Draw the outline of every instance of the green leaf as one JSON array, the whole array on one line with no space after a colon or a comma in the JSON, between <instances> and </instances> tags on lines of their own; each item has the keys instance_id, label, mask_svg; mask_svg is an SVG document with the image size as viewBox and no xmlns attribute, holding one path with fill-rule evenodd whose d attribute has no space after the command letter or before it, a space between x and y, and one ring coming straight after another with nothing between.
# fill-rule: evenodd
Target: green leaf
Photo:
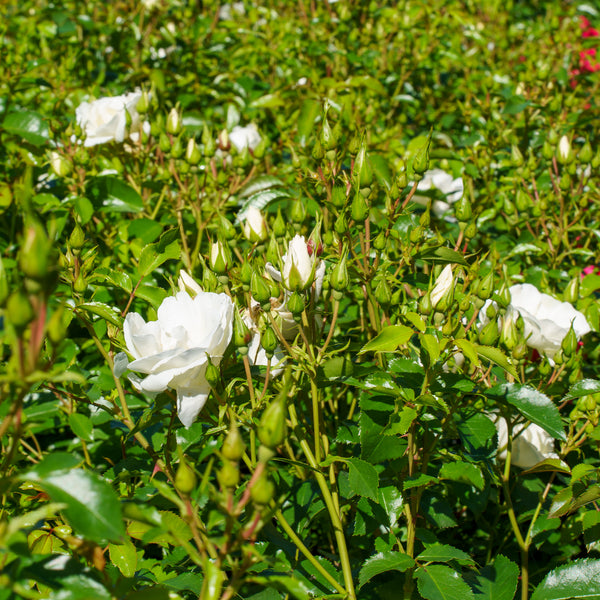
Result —
<instances>
[{"instance_id":1,"label":"green leaf","mask_svg":"<svg viewBox=\"0 0 600 600\"><path fill-rule=\"evenodd\" d=\"M577 600L581 599L594 600L600 600L600 560L592 559L580 559L566 565L561 566L551 571L537 587L532 595L530 600Z\"/></svg>"},{"instance_id":2,"label":"green leaf","mask_svg":"<svg viewBox=\"0 0 600 600\"><path fill-rule=\"evenodd\" d=\"M134 576L137 568L137 555L136 548L129 538L122 544L109 544L109 554L111 563L115 565L124 576L129 578Z\"/></svg>"},{"instance_id":3,"label":"green leaf","mask_svg":"<svg viewBox=\"0 0 600 600\"><path fill-rule=\"evenodd\" d=\"M67 469L50 470L45 460L18 478L23 481L32 481L38 483L50 497L52 501L66 504L64 515L76 532L89 540L99 543L121 540L125 533L121 512L120 504L110 485L96 474L79 469Z\"/></svg>"},{"instance_id":4,"label":"green leaf","mask_svg":"<svg viewBox=\"0 0 600 600\"><path fill-rule=\"evenodd\" d=\"M71 413L68 418L70 427L75 435L84 441L89 442L93 440L93 425L89 417L80 413Z\"/></svg>"},{"instance_id":5,"label":"green leaf","mask_svg":"<svg viewBox=\"0 0 600 600\"><path fill-rule=\"evenodd\" d=\"M383 432L387 435L402 435L406 434L411 425L417 417L418 415L417 411L413 408L405 405L397 414L393 415L389 427Z\"/></svg>"},{"instance_id":6,"label":"green leaf","mask_svg":"<svg viewBox=\"0 0 600 600\"><path fill-rule=\"evenodd\" d=\"M562 422L559 411L550 398L537 390L526 385L514 384L510 383L497 386L488 391L488 395L500 397L516 408L525 417L545 430L554 438L562 441L566 440Z\"/></svg>"},{"instance_id":7,"label":"green leaf","mask_svg":"<svg viewBox=\"0 0 600 600\"><path fill-rule=\"evenodd\" d=\"M40 146L47 143L49 136L49 131L47 123L40 114L32 111L21 111L9 113L5 118L2 124L4 130L21 137L26 141L36 146Z\"/></svg>"},{"instance_id":8,"label":"green leaf","mask_svg":"<svg viewBox=\"0 0 600 600\"><path fill-rule=\"evenodd\" d=\"M515 366L511 362L509 358L498 348L489 346L475 344L475 349L478 355L498 365L511 375L519 382L520 378Z\"/></svg>"},{"instance_id":9,"label":"green leaf","mask_svg":"<svg viewBox=\"0 0 600 600\"><path fill-rule=\"evenodd\" d=\"M387 190L391 189L393 178L392 171L384 157L378 154L369 154L369 157L374 174L380 184Z\"/></svg>"},{"instance_id":10,"label":"green leaf","mask_svg":"<svg viewBox=\"0 0 600 600\"><path fill-rule=\"evenodd\" d=\"M89 312L97 315L121 329L123 320L119 311L115 308L100 302L88 302L80 304L76 308L76 310L81 311Z\"/></svg>"},{"instance_id":11,"label":"green leaf","mask_svg":"<svg viewBox=\"0 0 600 600\"><path fill-rule=\"evenodd\" d=\"M290 192L284 189L268 189L266 190L257 192L248 198L243 204L236 218L236 223L239 223L245 220L249 208L253 207L262 210L272 202L284 198L290 198Z\"/></svg>"},{"instance_id":12,"label":"green leaf","mask_svg":"<svg viewBox=\"0 0 600 600\"><path fill-rule=\"evenodd\" d=\"M418 253L415 258L428 263L439 264L459 264L464 266L468 266L468 264L461 253L446 247L441 246L433 248L428 248Z\"/></svg>"},{"instance_id":13,"label":"green leaf","mask_svg":"<svg viewBox=\"0 0 600 600\"><path fill-rule=\"evenodd\" d=\"M249 105L252 108L275 108L280 107L284 105L284 101L278 93L269 93L252 101Z\"/></svg>"},{"instance_id":14,"label":"green leaf","mask_svg":"<svg viewBox=\"0 0 600 600\"><path fill-rule=\"evenodd\" d=\"M519 570L518 566L503 555L498 555L493 563L481 569L480 574L474 577L474 581L471 586L474 593L475 600L513 600L517 586L519 574Z\"/></svg>"},{"instance_id":15,"label":"green leaf","mask_svg":"<svg viewBox=\"0 0 600 600\"><path fill-rule=\"evenodd\" d=\"M523 471L523 474L531 474L539 472L558 472L566 474L570 474L571 470L569 466L563 461L559 459L546 459L531 468Z\"/></svg>"},{"instance_id":16,"label":"green leaf","mask_svg":"<svg viewBox=\"0 0 600 600\"><path fill-rule=\"evenodd\" d=\"M132 289L132 282L130 277L124 270L115 270L108 267L98 267L93 273L89 279L93 281L100 281L105 284L109 284L124 290L128 293L131 293Z\"/></svg>"},{"instance_id":17,"label":"green leaf","mask_svg":"<svg viewBox=\"0 0 600 600\"><path fill-rule=\"evenodd\" d=\"M345 461L349 467L349 476L348 480L350 486L355 493L361 496L366 497L378 502L378 496L379 476L374 466L363 460L356 458L350 458Z\"/></svg>"},{"instance_id":18,"label":"green leaf","mask_svg":"<svg viewBox=\"0 0 600 600\"><path fill-rule=\"evenodd\" d=\"M108 175L97 177L92 180L91 186L89 192L96 204L102 206L101 210L108 212L125 213L140 213L144 208L142 199L139 193L121 179Z\"/></svg>"},{"instance_id":19,"label":"green leaf","mask_svg":"<svg viewBox=\"0 0 600 600\"><path fill-rule=\"evenodd\" d=\"M494 455L497 449L497 432L494 424L485 414L476 414L461 420L457 424L457 430L462 441L469 456L475 460L482 460L490 457Z\"/></svg>"},{"instance_id":20,"label":"green leaf","mask_svg":"<svg viewBox=\"0 0 600 600\"><path fill-rule=\"evenodd\" d=\"M579 398L588 395L600 393L600 381L591 379L586 379L579 381L570 388L563 401L566 401Z\"/></svg>"},{"instance_id":21,"label":"green leaf","mask_svg":"<svg viewBox=\"0 0 600 600\"><path fill-rule=\"evenodd\" d=\"M112 600L113 596L102 584L86 575L82 574L80 575L68 575L60 579L60 590L54 593L49 597L53 600Z\"/></svg>"},{"instance_id":22,"label":"green leaf","mask_svg":"<svg viewBox=\"0 0 600 600\"><path fill-rule=\"evenodd\" d=\"M427 600L474 600L473 592L458 573L449 567L444 565L431 565L426 567L421 567L416 570L415 575L418 581L418 589L420 594Z\"/></svg>"},{"instance_id":23,"label":"green leaf","mask_svg":"<svg viewBox=\"0 0 600 600\"><path fill-rule=\"evenodd\" d=\"M280 179L271 175L262 175L251 180L240 190L238 194L240 198L247 198L274 187L283 186L284 182Z\"/></svg>"},{"instance_id":24,"label":"green leaf","mask_svg":"<svg viewBox=\"0 0 600 600\"><path fill-rule=\"evenodd\" d=\"M267 588L273 588L290 595L298 600L310 600L313 596L303 582L293 577L286 575L282 575L274 573L270 573L265 576L256 576L248 577L246 581L252 582Z\"/></svg>"},{"instance_id":25,"label":"green leaf","mask_svg":"<svg viewBox=\"0 0 600 600\"><path fill-rule=\"evenodd\" d=\"M297 138L298 142L302 147L306 146L309 138L314 128L315 121L319 116L321 112L321 103L313 99L309 99L304 101L301 107L297 122Z\"/></svg>"},{"instance_id":26,"label":"green leaf","mask_svg":"<svg viewBox=\"0 0 600 600\"><path fill-rule=\"evenodd\" d=\"M435 364L439 358L441 350L439 341L433 334L421 334L418 338L422 348L421 359L425 365L429 367ZM423 356L423 351L425 352L426 356Z\"/></svg>"},{"instance_id":27,"label":"green leaf","mask_svg":"<svg viewBox=\"0 0 600 600\"><path fill-rule=\"evenodd\" d=\"M127 228L130 237L141 239L144 244L152 243L163 233L163 225L157 222L147 218L138 218L130 222Z\"/></svg>"},{"instance_id":28,"label":"green leaf","mask_svg":"<svg viewBox=\"0 0 600 600\"><path fill-rule=\"evenodd\" d=\"M379 504L384 510L388 517L389 521L387 524L390 528L394 527L402 513L404 505L404 499L400 490L395 486L388 486L379 489Z\"/></svg>"},{"instance_id":29,"label":"green leaf","mask_svg":"<svg viewBox=\"0 0 600 600\"><path fill-rule=\"evenodd\" d=\"M416 557L416 560L421 563L426 562L449 562L453 560L457 561L460 565L473 565L476 563L465 552L449 545L436 543L429 546Z\"/></svg>"},{"instance_id":30,"label":"green leaf","mask_svg":"<svg viewBox=\"0 0 600 600\"><path fill-rule=\"evenodd\" d=\"M418 475L409 476L404 480L403 485L403 489L406 490L413 488L424 486L438 481L437 478L423 473L419 473Z\"/></svg>"},{"instance_id":31,"label":"green leaf","mask_svg":"<svg viewBox=\"0 0 600 600\"><path fill-rule=\"evenodd\" d=\"M377 575L391 571L398 571L403 572L415 565L415 560L406 554L394 551L381 552L367 559L360 570L359 577L359 589L365 585L370 580Z\"/></svg>"},{"instance_id":32,"label":"green leaf","mask_svg":"<svg viewBox=\"0 0 600 600\"><path fill-rule=\"evenodd\" d=\"M402 325L385 326L378 335L363 346L359 353L360 354L367 352L394 352L398 347L407 343L414 332L413 329Z\"/></svg>"},{"instance_id":33,"label":"green leaf","mask_svg":"<svg viewBox=\"0 0 600 600\"><path fill-rule=\"evenodd\" d=\"M409 312L401 316L410 322L420 333L425 333L427 325L420 315L414 312Z\"/></svg>"},{"instance_id":34,"label":"green leaf","mask_svg":"<svg viewBox=\"0 0 600 600\"><path fill-rule=\"evenodd\" d=\"M447 479L469 484L480 490L484 490L485 482L481 469L476 465L463 461L456 461L458 462L447 463L443 464L438 475L440 479Z\"/></svg>"},{"instance_id":35,"label":"green leaf","mask_svg":"<svg viewBox=\"0 0 600 600\"><path fill-rule=\"evenodd\" d=\"M180 258L181 254L179 243L174 241L164 247L162 247L160 242L147 245L142 249L138 265L138 271L141 277L145 277L154 271L158 267L168 260Z\"/></svg>"}]
</instances>

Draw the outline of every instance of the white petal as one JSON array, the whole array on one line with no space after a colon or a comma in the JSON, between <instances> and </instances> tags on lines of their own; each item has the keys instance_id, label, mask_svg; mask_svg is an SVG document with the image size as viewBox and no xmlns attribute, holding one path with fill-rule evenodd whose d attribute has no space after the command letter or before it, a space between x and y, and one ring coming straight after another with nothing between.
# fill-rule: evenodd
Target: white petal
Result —
<instances>
[{"instance_id":1,"label":"white petal","mask_svg":"<svg viewBox=\"0 0 600 600\"><path fill-rule=\"evenodd\" d=\"M204 406L208 397L210 389L202 388L181 388L177 390L177 406L178 416L182 424L186 427L190 427L193 423Z\"/></svg>"}]
</instances>

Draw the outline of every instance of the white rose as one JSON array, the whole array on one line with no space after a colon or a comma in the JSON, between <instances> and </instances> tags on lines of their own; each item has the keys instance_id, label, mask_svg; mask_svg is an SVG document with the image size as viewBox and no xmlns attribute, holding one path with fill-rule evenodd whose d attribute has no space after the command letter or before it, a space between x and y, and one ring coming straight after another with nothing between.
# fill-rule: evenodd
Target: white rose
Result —
<instances>
[{"instance_id":1,"label":"white rose","mask_svg":"<svg viewBox=\"0 0 600 600\"><path fill-rule=\"evenodd\" d=\"M245 15L245 8L243 2L235 2L231 4L224 4L219 7L219 20L233 20L235 16L241 16Z\"/></svg>"},{"instance_id":2,"label":"white rose","mask_svg":"<svg viewBox=\"0 0 600 600\"><path fill-rule=\"evenodd\" d=\"M530 284L517 284L510 288L511 301L509 306L520 314L524 322L524 335L527 345L552 358L559 349L564 338L572 325L578 339L592 330L591 329L584 315L567 302L562 302L546 294L542 293L534 286Z\"/></svg>"},{"instance_id":3,"label":"white rose","mask_svg":"<svg viewBox=\"0 0 600 600\"><path fill-rule=\"evenodd\" d=\"M417 192L427 192L436 189L446 196L446 200L433 200L432 207L433 213L439 218L450 209L450 205L458 201L462 197L464 190L464 184L461 177L455 178L450 174L441 169L433 169L425 172L423 177L419 182L417 186ZM429 201L428 197L415 194L412 199L417 202L426 206Z\"/></svg>"},{"instance_id":4,"label":"white rose","mask_svg":"<svg viewBox=\"0 0 600 600\"><path fill-rule=\"evenodd\" d=\"M211 390L205 376L209 356L212 363L218 365L231 339L234 307L228 295L199 291L193 300L185 290L163 300L157 312L158 320L146 323L138 313L128 313L124 323L124 336L128 351L134 360L127 365L128 370L146 374L145 378L136 380L132 379L140 391L152 394L171 388L177 392L177 409L180 420L187 428L192 424L203 407Z\"/></svg>"},{"instance_id":5,"label":"white rose","mask_svg":"<svg viewBox=\"0 0 600 600\"><path fill-rule=\"evenodd\" d=\"M246 147L250 150L254 150L261 141L261 137L255 124L250 124L244 127L236 125L228 135L229 141L236 148L238 152L242 152Z\"/></svg>"},{"instance_id":6,"label":"white rose","mask_svg":"<svg viewBox=\"0 0 600 600\"><path fill-rule=\"evenodd\" d=\"M77 107L76 112L77 123L85 134L84 146L89 147L112 141L122 142L129 133L134 141L139 136L140 124L140 117L136 109L137 104L143 93L139 91L120 96L101 98L92 102L84 102ZM129 128L127 124L127 112L131 120ZM144 130L149 130L149 124L143 123Z\"/></svg>"},{"instance_id":7,"label":"white rose","mask_svg":"<svg viewBox=\"0 0 600 600\"><path fill-rule=\"evenodd\" d=\"M518 424L513 427L512 434L511 464L522 468L527 469L546 459L555 459L559 457L554 451L554 439L544 429L533 423L527 424ZM505 418L499 417L495 422L498 435L498 459L506 461L506 451L508 440L508 428Z\"/></svg>"}]
</instances>

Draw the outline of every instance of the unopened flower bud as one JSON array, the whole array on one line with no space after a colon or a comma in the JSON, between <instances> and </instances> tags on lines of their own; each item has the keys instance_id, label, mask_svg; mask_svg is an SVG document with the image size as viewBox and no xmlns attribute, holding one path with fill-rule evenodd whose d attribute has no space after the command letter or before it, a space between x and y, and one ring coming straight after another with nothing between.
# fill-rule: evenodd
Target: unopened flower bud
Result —
<instances>
[{"instance_id":1,"label":"unopened flower bud","mask_svg":"<svg viewBox=\"0 0 600 600\"><path fill-rule=\"evenodd\" d=\"M348 226L345 212L340 212L334 224L334 229L337 234L342 235L347 232Z\"/></svg>"},{"instance_id":2,"label":"unopened flower bud","mask_svg":"<svg viewBox=\"0 0 600 600\"><path fill-rule=\"evenodd\" d=\"M52 169L57 176L61 178L68 176L72 170L72 165L69 159L65 156L56 151L52 151L50 154L50 165Z\"/></svg>"},{"instance_id":3,"label":"unopened flower bud","mask_svg":"<svg viewBox=\"0 0 600 600\"><path fill-rule=\"evenodd\" d=\"M422 175L428 170L429 166L429 155L431 140L432 133L431 130L425 143L416 153L413 160L413 171L418 175Z\"/></svg>"},{"instance_id":4,"label":"unopened flower bud","mask_svg":"<svg viewBox=\"0 0 600 600\"><path fill-rule=\"evenodd\" d=\"M24 291L19 290L12 293L7 299L5 313L8 322L12 325L19 336L33 319L34 315L33 308L27 295Z\"/></svg>"},{"instance_id":5,"label":"unopened flower bud","mask_svg":"<svg viewBox=\"0 0 600 600\"><path fill-rule=\"evenodd\" d=\"M354 186L359 189L370 187L373 181L374 175L372 166L366 150L366 142L363 136L358 154L356 156L352 170L351 179Z\"/></svg>"},{"instance_id":6,"label":"unopened flower bud","mask_svg":"<svg viewBox=\"0 0 600 600\"><path fill-rule=\"evenodd\" d=\"M76 254L80 251L83 246L85 242L85 234L79 223L76 223L75 227L71 233L69 239L69 245L72 251Z\"/></svg>"},{"instance_id":7,"label":"unopened flower bud","mask_svg":"<svg viewBox=\"0 0 600 600\"><path fill-rule=\"evenodd\" d=\"M250 491L251 497L254 503L260 506L266 505L274 498L275 492L275 485L272 480L268 478L267 474L263 472L253 483Z\"/></svg>"},{"instance_id":8,"label":"unopened flower bud","mask_svg":"<svg viewBox=\"0 0 600 600\"><path fill-rule=\"evenodd\" d=\"M202 154L194 138L189 138L185 153L185 159L187 163L194 166L198 164L202 158Z\"/></svg>"},{"instance_id":9,"label":"unopened flower bud","mask_svg":"<svg viewBox=\"0 0 600 600\"><path fill-rule=\"evenodd\" d=\"M284 390L278 396L264 411L258 426L257 434L260 442L270 449L274 449L279 446L284 442L287 433L286 410L286 391Z\"/></svg>"},{"instance_id":10,"label":"unopened flower bud","mask_svg":"<svg viewBox=\"0 0 600 600\"><path fill-rule=\"evenodd\" d=\"M159 147L162 152L166 154L170 154L171 150L171 141L166 133L162 132L161 132L159 136Z\"/></svg>"},{"instance_id":11,"label":"unopened flower bud","mask_svg":"<svg viewBox=\"0 0 600 600\"><path fill-rule=\"evenodd\" d=\"M174 483L176 490L185 496L189 496L196 486L197 482L197 477L194 470L187 462L184 456L182 456L179 463L175 476Z\"/></svg>"},{"instance_id":12,"label":"unopened flower bud","mask_svg":"<svg viewBox=\"0 0 600 600\"><path fill-rule=\"evenodd\" d=\"M519 342L520 337L513 316L509 311L502 320L500 334L500 341L508 351L513 350Z\"/></svg>"},{"instance_id":13,"label":"unopened flower bud","mask_svg":"<svg viewBox=\"0 0 600 600\"><path fill-rule=\"evenodd\" d=\"M250 206L247 211L245 219L242 225L243 232L246 238L251 242L255 242L264 241L268 235L265 218L260 210L254 206Z\"/></svg>"},{"instance_id":14,"label":"unopened flower bud","mask_svg":"<svg viewBox=\"0 0 600 600\"><path fill-rule=\"evenodd\" d=\"M166 131L172 135L178 135L182 128L182 119L180 114L176 107L173 107L169 113L167 117L166 124Z\"/></svg>"},{"instance_id":15,"label":"unopened flower bud","mask_svg":"<svg viewBox=\"0 0 600 600\"><path fill-rule=\"evenodd\" d=\"M495 294L495 298L500 307L505 308L509 305L511 301L511 297L510 292L506 283L503 283L499 291Z\"/></svg>"},{"instance_id":16,"label":"unopened flower bud","mask_svg":"<svg viewBox=\"0 0 600 600\"><path fill-rule=\"evenodd\" d=\"M577 336L572 325L561 343L561 347L563 354L567 357L573 356L576 351L578 347L578 341Z\"/></svg>"},{"instance_id":17,"label":"unopened flower bud","mask_svg":"<svg viewBox=\"0 0 600 600\"><path fill-rule=\"evenodd\" d=\"M479 331L478 338L480 343L487 346L491 346L495 344L498 339L499 334L497 321L494 319L488 323Z\"/></svg>"},{"instance_id":18,"label":"unopened flower bud","mask_svg":"<svg viewBox=\"0 0 600 600\"><path fill-rule=\"evenodd\" d=\"M270 326L267 326L265 330L261 336L261 345L265 351L267 358L272 358L278 345L278 340L276 334Z\"/></svg>"},{"instance_id":19,"label":"unopened flower bud","mask_svg":"<svg viewBox=\"0 0 600 600\"><path fill-rule=\"evenodd\" d=\"M367 217L369 213L369 206L363 194L359 192L355 194L351 206L351 215L353 220L357 223L362 223Z\"/></svg>"},{"instance_id":20,"label":"unopened flower bud","mask_svg":"<svg viewBox=\"0 0 600 600\"><path fill-rule=\"evenodd\" d=\"M570 280L566 287L564 291L563 296L564 301L574 304L579 298L580 282L580 277L576 276Z\"/></svg>"},{"instance_id":21,"label":"unopened flower bud","mask_svg":"<svg viewBox=\"0 0 600 600\"><path fill-rule=\"evenodd\" d=\"M136 110L138 114L142 115L147 113L150 107L150 95L147 90L143 90L139 99L136 105Z\"/></svg>"},{"instance_id":22,"label":"unopened flower bud","mask_svg":"<svg viewBox=\"0 0 600 600\"><path fill-rule=\"evenodd\" d=\"M209 264L212 271L218 274L225 274L230 266L230 255L228 247L222 242L219 240L212 243L209 259Z\"/></svg>"},{"instance_id":23,"label":"unopened flower bud","mask_svg":"<svg viewBox=\"0 0 600 600\"><path fill-rule=\"evenodd\" d=\"M578 155L578 159L580 163L585 164L590 164L593 158L593 152L590 142L586 141L579 151Z\"/></svg>"},{"instance_id":24,"label":"unopened flower bud","mask_svg":"<svg viewBox=\"0 0 600 600\"><path fill-rule=\"evenodd\" d=\"M241 355L246 355L248 351L248 346L252 338L252 334L249 329L244 320L237 310L235 312L234 317L233 338L234 346L239 350Z\"/></svg>"},{"instance_id":25,"label":"unopened flower bud","mask_svg":"<svg viewBox=\"0 0 600 600\"><path fill-rule=\"evenodd\" d=\"M330 279L330 284L333 289L340 292L347 290L349 283L349 276L347 266L347 252L345 248L343 249L342 256L331 272Z\"/></svg>"},{"instance_id":26,"label":"unopened flower bud","mask_svg":"<svg viewBox=\"0 0 600 600\"><path fill-rule=\"evenodd\" d=\"M36 281L41 281L46 279L52 266L51 261L51 253L52 245L42 224L36 219L29 219L26 221L24 234L19 254L19 267L24 275Z\"/></svg>"},{"instance_id":27,"label":"unopened flower bud","mask_svg":"<svg viewBox=\"0 0 600 600\"><path fill-rule=\"evenodd\" d=\"M515 143L511 147L511 162L513 166L518 167L522 166L524 163L524 158L519 148Z\"/></svg>"},{"instance_id":28,"label":"unopened flower bud","mask_svg":"<svg viewBox=\"0 0 600 600\"><path fill-rule=\"evenodd\" d=\"M255 271L252 275L251 279L251 283L250 287L253 298L262 305L269 302L271 296L269 288L264 278Z\"/></svg>"},{"instance_id":29,"label":"unopened flower bud","mask_svg":"<svg viewBox=\"0 0 600 600\"><path fill-rule=\"evenodd\" d=\"M419 309L420 313L427 316L431 313L433 309L431 301L430 294L426 292L419 300Z\"/></svg>"},{"instance_id":30,"label":"unopened flower bud","mask_svg":"<svg viewBox=\"0 0 600 600\"><path fill-rule=\"evenodd\" d=\"M301 294L297 292L293 292L289 298L287 304L288 310L294 315L300 315L303 311L305 307L305 303L304 298Z\"/></svg>"},{"instance_id":31,"label":"unopened flower bud","mask_svg":"<svg viewBox=\"0 0 600 600\"><path fill-rule=\"evenodd\" d=\"M291 222L300 224L303 223L306 217L306 208L304 204L300 198L299 198L293 202L290 213Z\"/></svg>"},{"instance_id":32,"label":"unopened flower bud","mask_svg":"<svg viewBox=\"0 0 600 600\"><path fill-rule=\"evenodd\" d=\"M73 291L79 294L83 294L87 290L88 282L84 275L82 271L80 270L73 284Z\"/></svg>"},{"instance_id":33,"label":"unopened flower bud","mask_svg":"<svg viewBox=\"0 0 600 600\"><path fill-rule=\"evenodd\" d=\"M60 305L53 313L47 324L47 332L50 342L56 346L65 339L68 326L73 316L71 311L66 311L64 305Z\"/></svg>"},{"instance_id":34,"label":"unopened flower bud","mask_svg":"<svg viewBox=\"0 0 600 600\"><path fill-rule=\"evenodd\" d=\"M324 158L325 154L325 152L323 148L319 139L317 139L312 149L312 156L315 161L320 161Z\"/></svg>"},{"instance_id":35,"label":"unopened flower bud","mask_svg":"<svg viewBox=\"0 0 600 600\"><path fill-rule=\"evenodd\" d=\"M337 208L342 208L345 206L347 199L346 190L346 186L337 185L332 189L331 200L332 204Z\"/></svg>"},{"instance_id":36,"label":"unopened flower bud","mask_svg":"<svg viewBox=\"0 0 600 600\"><path fill-rule=\"evenodd\" d=\"M392 296L390 288L388 283L385 277L382 277L376 287L374 293L375 297L379 303L383 306L388 306L391 302Z\"/></svg>"},{"instance_id":37,"label":"unopened flower bud","mask_svg":"<svg viewBox=\"0 0 600 600\"><path fill-rule=\"evenodd\" d=\"M338 141L335 136L333 131L330 126L327 115L328 109L327 107L323 116L322 126L319 139L322 147L325 151L335 150Z\"/></svg>"},{"instance_id":38,"label":"unopened flower bud","mask_svg":"<svg viewBox=\"0 0 600 600\"><path fill-rule=\"evenodd\" d=\"M477 291L477 296L482 300L486 300L491 297L494 289L494 274L491 269L480 281Z\"/></svg>"},{"instance_id":39,"label":"unopened flower bud","mask_svg":"<svg viewBox=\"0 0 600 600\"><path fill-rule=\"evenodd\" d=\"M217 474L217 478L222 489L225 490L236 488L240 479L240 474L238 465L235 461L226 460Z\"/></svg>"},{"instance_id":40,"label":"unopened flower bud","mask_svg":"<svg viewBox=\"0 0 600 600\"><path fill-rule=\"evenodd\" d=\"M559 164L564 165L570 164L573 161L574 157L573 153L569 139L565 134L560 139L556 151L556 158Z\"/></svg>"},{"instance_id":41,"label":"unopened flower bud","mask_svg":"<svg viewBox=\"0 0 600 600\"><path fill-rule=\"evenodd\" d=\"M244 261L241 266L239 275L240 281L244 286L249 286L251 281L252 273L253 273L252 268L248 262Z\"/></svg>"},{"instance_id":42,"label":"unopened flower bud","mask_svg":"<svg viewBox=\"0 0 600 600\"><path fill-rule=\"evenodd\" d=\"M236 422L232 420L229 431L225 439L221 450L222 456L226 459L233 461L237 461L241 459L245 450L245 445L238 426Z\"/></svg>"},{"instance_id":43,"label":"unopened flower bud","mask_svg":"<svg viewBox=\"0 0 600 600\"><path fill-rule=\"evenodd\" d=\"M466 222L470 220L472 216L472 209L471 204L465 193L463 196L455 203L454 208L455 216L458 220L462 222Z\"/></svg>"},{"instance_id":44,"label":"unopened flower bud","mask_svg":"<svg viewBox=\"0 0 600 600\"><path fill-rule=\"evenodd\" d=\"M454 285L454 280L452 272L452 267L448 264L442 271L430 293L432 307L439 312L444 312L449 308L453 301Z\"/></svg>"},{"instance_id":45,"label":"unopened flower bud","mask_svg":"<svg viewBox=\"0 0 600 600\"><path fill-rule=\"evenodd\" d=\"M272 229L273 233L276 237L283 237L286 232L286 223L281 214L281 211L278 209L277 215L273 223Z\"/></svg>"}]
</instances>

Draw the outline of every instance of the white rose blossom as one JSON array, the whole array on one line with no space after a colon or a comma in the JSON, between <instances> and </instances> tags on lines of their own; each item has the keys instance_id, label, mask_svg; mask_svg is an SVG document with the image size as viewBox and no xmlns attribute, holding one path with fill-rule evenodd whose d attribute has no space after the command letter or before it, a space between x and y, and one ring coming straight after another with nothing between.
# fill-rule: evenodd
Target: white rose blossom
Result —
<instances>
[{"instance_id":1,"label":"white rose blossom","mask_svg":"<svg viewBox=\"0 0 600 600\"><path fill-rule=\"evenodd\" d=\"M164 391L169 388L177 392L177 410L180 421L187 427L191 426L207 400L211 388L205 376L209 358L213 365L218 365L232 337L234 306L228 295L201 291L193 298L185 291L178 292L175 296L167 297L158 308L156 321L145 322L138 313L128 313L124 323L124 337L128 352L135 359L125 365L122 356L115 360L115 372L117 376L126 369L147 375L142 379L131 374L130 378L139 391L153 394Z\"/></svg>"},{"instance_id":2,"label":"white rose blossom","mask_svg":"<svg viewBox=\"0 0 600 600\"><path fill-rule=\"evenodd\" d=\"M236 125L228 135L229 141L237 150L238 152L242 152L246 148L253 150L258 146L262 139L255 124L252 123L245 126Z\"/></svg>"},{"instance_id":3,"label":"white rose blossom","mask_svg":"<svg viewBox=\"0 0 600 600\"><path fill-rule=\"evenodd\" d=\"M149 134L150 126L146 121L142 125L136 106L142 95L142 91L138 91L119 96L101 98L91 102L84 102L76 108L76 121L83 131L85 137L84 146L89 147L113 141L121 143L129 133L131 140L138 141L140 128ZM129 114L130 123L128 128L127 122Z\"/></svg>"},{"instance_id":4,"label":"white rose blossom","mask_svg":"<svg viewBox=\"0 0 600 600\"><path fill-rule=\"evenodd\" d=\"M511 464L527 470L545 459L556 459L560 457L554 452L554 439L541 427L533 423L525 424L521 423L514 426L512 430ZM495 423L498 434L498 459L506 461L508 437L508 427L505 418L498 417Z\"/></svg>"},{"instance_id":5,"label":"white rose blossom","mask_svg":"<svg viewBox=\"0 0 600 600\"><path fill-rule=\"evenodd\" d=\"M464 190L464 184L461 177L455 178L452 175L441 169L433 169L425 172L423 177L418 183L417 188L417 192L428 192L435 188L447 197L445 200L440 200L434 199L432 203L432 211L438 217L443 216L450 208L452 204L458 201L462 197ZM429 201L429 198L416 193L411 200L426 206Z\"/></svg>"},{"instance_id":6,"label":"white rose blossom","mask_svg":"<svg viewBox=\"0 0 600 600\"><path fill-rule=\"evenodd\" d=\"M305 288L312 283L315 272L316 260L316 256L314 251L311 253L304 236L296 235L289 243L287 252L283 258L283 267L281 277L281 281L288 290L300 290Z\"/></svg>"},{"instance_id":7,"label":"white rose blossom","mask_svg":"<svg viewBox=\"0 0 600 600\"><path fill-rule=\"evenodd\" d=\"M285 280L286 266L287 264L288 282L292 267L296 268L295 263L300 263L298 273L300 278L305 277L305 283L312 282L313 288L313 299L316 304L321 294L325 273L325 263L317 258L315 252L309 255L307 242L303 236L296 235L289 244L287 253L283 257L283 273L269 262L265 266L265 270L273 280L287 287ZM282 334L287 339L291 339L296 335L297 325L292 314L287 307L287 303L291 294L289 290L284 290L284 303L274 308L279 318Z\"/></svg>"},{"instance_id":8,"label":"white rose blossom","mask_svg":"<svg viewBox=\"0 0 600 600\"><path fill-rule=\"evenodd\" d=\"M590 332L591 328L584 315L567 302L562 302L545 293L541 293L534 285L525 283L514 285L509 289L511 300L507 310L507 318L514 318L514 311L522 317L524 325L523 334L528 346L551 359L561 347L562 342L572 325L578 339ZM489 304L489 300L479 313L480 322L484 325L489 321L486 315L486 309Z\"/></svg>"}]
</instances>

